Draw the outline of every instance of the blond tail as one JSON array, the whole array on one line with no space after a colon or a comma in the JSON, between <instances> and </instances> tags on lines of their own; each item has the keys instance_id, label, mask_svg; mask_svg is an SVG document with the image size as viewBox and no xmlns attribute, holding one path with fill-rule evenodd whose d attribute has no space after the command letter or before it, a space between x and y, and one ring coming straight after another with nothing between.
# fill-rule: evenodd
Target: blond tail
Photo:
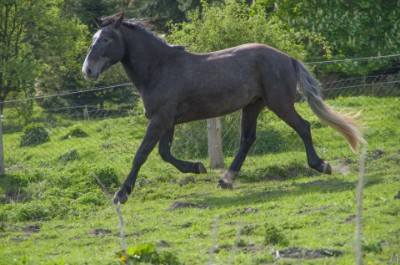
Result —
<instances>
[{"instance_id":1,"label":"blond tail","mask_svg":"<svg viewBox=\"0 0 400 265\"><path fill-rule=\"evenodd\" d=\"M353 152L357 151L360 143L366 143L360 131L360 125L352 118L337 112L331 107L324 103L320 93L318 81L313 76L307 68L300 62L292 58L296 71L298 83L298 90L307 100L308 104L311 109L323 123L328 125L341 134L347 141Z\"/></svg>"}]
</instances>

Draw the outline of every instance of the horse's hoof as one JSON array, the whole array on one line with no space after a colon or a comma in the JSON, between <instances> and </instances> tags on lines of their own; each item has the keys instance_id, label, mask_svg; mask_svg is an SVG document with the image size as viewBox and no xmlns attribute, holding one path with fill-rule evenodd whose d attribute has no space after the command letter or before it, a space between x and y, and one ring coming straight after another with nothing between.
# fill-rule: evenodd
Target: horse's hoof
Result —
<instances>
[{"instance_id":1,"label":"horse's hoof","mask_svg":"<svg viewBox=\"0 0 400 265\"><path fill-rule=\"evenodd\" d=\"M197 164L196 162L197 169L199 174L206 174L207 172L206 168L205 167L202 163L198 162Z\"/></svg>"},{"instance_id":2,"label":"horse's hoof","mask_svg":"<svg viewBox=\"0 0 400 265\"><path fill-rule=\"evenodd\" d=\"M125 204L128 199L128 197L129 196L125 195L121 197L114 196L113 200L112 200L114 204Z\"/></svg>"},{"instance_id":3,"label":"horse's hoof","mask_svg":"<svg viewBox=\"0 0 400 265\"><path fill-rule=\"evenodd\" d=\"M116 204L125 204L128 199L128 195L127 194L125 190L124 192L124 188L122 188L116 192L113 199L113 203Z\"/></svg>"},{"instance_id":4,"label":"horse's hoof","mask_svg":"<svg viewBox=\"0 0 400 265\"><path fill-rule=\"evenodd\" d=\"M323 161L321 166L322 168L321 172L326 174L331 175L332 173L332 169L330 165L327 161Z\"/></svg>"},{"instance_id":5,"label":"horse's hoof","mask_svg":"<svg viewBox=\"0 0 400 265\"><path fill-rule=\"evenodd\" d=\"M218 182L215 187L217 188L228 189L233 189L233 183L231 183L225 182L227 181L223 178L222 178L218 180Z\"/></svg>"}]
</instances>

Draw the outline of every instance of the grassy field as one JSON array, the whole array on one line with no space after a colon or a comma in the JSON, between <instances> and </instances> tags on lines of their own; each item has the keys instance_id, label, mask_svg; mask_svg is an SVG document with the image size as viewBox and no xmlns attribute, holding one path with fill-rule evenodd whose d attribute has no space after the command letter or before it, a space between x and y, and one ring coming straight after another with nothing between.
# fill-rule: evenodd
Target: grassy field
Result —
<instances>
[{"instance_id":1,"label":"grassy field","mask_svg":"<svg viewBox=\"0 0 400 265\"><path fill-rule=\"evenodd\" d=\"M354 155L339 135L320 123L304 103L298 103L297 108L303 117L310 121L317 152L331 163L335 172L327 177L307 168L301 139L286 125L268 112L261 117L259 127L259 138L244 165L234 190L223 190L213 188L224 171L212 170L203 175L183 174L160 159L156 151L152 153L140 172L135 192L121 208L124 222L130 264L355 264L354 246L356 202L355 188L358 180L359 155ZM20 147L22 132L4 134L7 174L0 177L0 264L122 264L118 216L109 196L101 189L96 176L112 194L128 172L134 152L137 148L143 135L146 122L142 115L129 117L86 122L64 120L60 123L48 125L51 141L34 147ZM327 102L343 112L363 110L360 119L365 126L365 136L368 143L362 219L362 244L364 264L400 264L400 199L395 198L400 191L400 98L338 98ZM208 163L201 151L194 157L180 148L197 146L184 126L176 137L180 142L174 152L184 157ZM88 137L71 137L71 132L78 128L86 132ZM227 150L226 165L232 161L234 150Z\"/></svg>"}]
</instances>

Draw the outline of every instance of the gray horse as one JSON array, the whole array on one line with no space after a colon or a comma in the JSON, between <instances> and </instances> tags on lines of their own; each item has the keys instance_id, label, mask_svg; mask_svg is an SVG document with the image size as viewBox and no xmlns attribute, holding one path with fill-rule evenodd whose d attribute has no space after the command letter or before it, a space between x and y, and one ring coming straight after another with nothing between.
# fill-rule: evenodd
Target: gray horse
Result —
<instances>
[{"instance_id":1,"label":"gray horse","mask_svg":"<svg viewBox=\"0 0 400 265\"><path fill-rule=\"evenodd\" d=\"M139 92L145 106L145 114L149 121L145 136L134 158L132 169L121 187L115 194L114 203L125 203L133 189L140 168L158 142L159 153L164 161L169 162L182 172L205 173L206 169L203 164L179 160L172 155L170 150L173 139L174 125L191 121L221 116L242 109L240 145L237 154L225 175L218 181L221 188L231 188L234 180L237 176L249 150L256 138L257 117L264 107L268 108L295 130L304 142L308 164L312 168L322 173L331 174L330 164L319 157L313 146L309 123L298 114L294 107L297 89L307 100L309 106L321 121L342 134L355 152L360 142L365 142L354 120L336 112L322 101L318 83L302 63L271 47L260 44L247 44L215 52L203 54L196 54L185 51L182 47L170 46L150 32L140 23L133 20L124 20L124 14L120 13L103 19L94 19L100 30L93 36L93 41L82 68L82 72L87 79L96 80L103 71L116 63L121 62L127 74Z\"/></svg>"}]
</instances>

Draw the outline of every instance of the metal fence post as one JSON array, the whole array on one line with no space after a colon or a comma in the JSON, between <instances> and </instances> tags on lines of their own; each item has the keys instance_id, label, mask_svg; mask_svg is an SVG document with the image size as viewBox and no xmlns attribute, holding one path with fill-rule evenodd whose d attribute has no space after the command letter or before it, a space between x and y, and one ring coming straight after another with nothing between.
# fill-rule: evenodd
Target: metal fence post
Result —
<instances>
[{"instance_id":1,"label":"metal fence post","mask_svg":"<svg viewBox=\"0 0 400 265\"><path fill-rule=\"evenodd\" d=\"M5 170L4 157L3 140L2 137L2 121L3 115L0 114L0 175L5 174Z\"/></svg>"}]
</instances>

